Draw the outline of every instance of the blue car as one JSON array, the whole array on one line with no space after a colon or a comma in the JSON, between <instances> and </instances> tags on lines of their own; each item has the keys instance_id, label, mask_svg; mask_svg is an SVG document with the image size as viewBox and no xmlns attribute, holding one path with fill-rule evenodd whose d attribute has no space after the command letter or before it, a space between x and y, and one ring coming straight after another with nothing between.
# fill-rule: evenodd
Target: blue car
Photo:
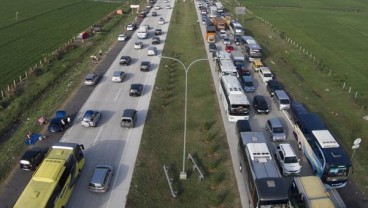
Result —
<instances>
[{"instance_id":1,"label":"blue car","mask_svg":"<svg viewBox=\"0 0 368 208\"><path fill-rule=\"evenodd\" d=\"M70 118L65 111L58 111L55 113L55 117L52 119L51 120L48 127L48 131L53 133L65 131L69 126L70 124Z\"/></svg>"}]
</instances>

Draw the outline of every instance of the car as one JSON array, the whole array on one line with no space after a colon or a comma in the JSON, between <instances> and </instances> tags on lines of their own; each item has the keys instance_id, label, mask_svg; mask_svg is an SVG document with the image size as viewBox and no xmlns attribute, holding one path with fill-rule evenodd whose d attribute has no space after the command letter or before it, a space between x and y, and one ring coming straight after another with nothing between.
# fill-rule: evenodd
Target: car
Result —
<instances>
[{"instance_id":1,"label":"car","mask_svg":"<svg viewBox=\"0 0 368 208\"><path fill-rule=\"evenodd\" d=\"M134 109L125 109L123 112L121 119L121 127L128 128L134 128L136 124L137 118L137 111Z\"/></svg>"},{"instance_id":2,"label":"car","mask_svg":"<svg viewBox=\"0 0 368 208\"><path fill-rule=\"evenodd\" d=\"M112 77L112 82L122 82L125 76L125 72L121 71L114 71Z\"/></svg>"},{"instance_id":3,"label":"car","mask_svg":"<svg viewBox=\"0 0 368 208\"><path fill-rule=\"evenodd\" d=\"M129 93L130 96L141 96L141 95L143 91L143 85L141 84L131 84L130 90Z\"/></svg>"},{"instance_id":4,"label":"car","mask_svg":"<svg viewBox=\"0 0 368 208\"><path fill-rule=\"evenodd\" d=\"M148 9L152 8L152 5L148 4L149 5L146 5L147 10Z\"/></svg>"},{"instance_id":5,"label":"car","mask_svg":"<svg viewBox=\"0 0 368 208\"><path fill-rule=\"evenodd\" d=\"M260 113L267 114L269 113L269 107L264 96L260 95L256 95L255 97L254 95L253 102L253 106L256 113L257 114L262 114Z\"/></svg>"},{"instance_id":6,"label":"car","mask_svg":"<svg viewBox=\"0 0 368 208\"><path fill-rule=\"evenodd\" d=\"M242 40L240 36L234 36L234 41L236 45L240 45L242 42Z\"/></svg>"},{"instance_id":7,"label":"car","mask_svg":"<svg viewBox=\"0 0 368 208\"><path fill-rule=\"evenodd\" d=\"M153 46L152 46L148 48L147 53L148 56L155 56L157 53L157 48Z\"/></svg>"},{"instance_id":8,"label":"car","mask_svg":"<svg viewBox=\"0 0 368 208\"><path fill-rule=\"evenodd\" d=\"M225 47L225 51L228 51L226 52L231 53L233 50L234 52L234 47L231 45L226 45Z\"/></svg>"},{"instance_id":9,"label":"car","mask_svg":"<svg viewBox=\"0 0 368 208\"><path fill-rule=\"evenodd\" d=\"M270 133L270 137L272 141L282 141L286 140L287 136L286 135L285 130L282 124L280 119L278 118L272 118L268 120L266 126L266 131Z\"/></svg>"},{"instance_id":10,"label":"car","mask_svg":"<svg viewBox=\"0 0 368 208\"><path fill-rule=\"evenodd\" d=\"M158 22L158 24L163 25L165 22L165 20L161 17Z\"/></svg>"},{"instance_id":11,"label":"car","mask_svg":"<svg viewBox=\"0 0 368 208\"><path fill-rule=\"evenodd\" d=\"M143 42L141 41L137 41L136 43L135 41L134 48L135 49L142 49L143 47Z\"/></svg>"},{"instance_id":12,"label":"car","mask_svg":"<svg viewBox=\"0 0 368 208\"><path fill-rule=\"evenodd\" d=\"M152 14L152 16L157 16L158 15L156 11L153 11Z\"/></svg>"},{"instance_id":13,"label":"car","mask_svg":"<svg viewBox=\"0 0 368 208\"><path fill-rule=\"evenodd\" d=\"M84 80L84 85L89 86L96 85L99 79L99 75L98 75L95 73L91 73L87 74Z\"/></svg>"},{"instance_id":14,"label":"car","mask_svg":"<svg viewBox=\"0 0 368 208\"><path fill-rule=\"evenodd\" d=\"M221 29L220 32L220 37L227 37L227 34L225 29Z\"/></svg>"},{"instance_id":15,"label":"car","mask_svg":"<svg viewBox=\"0 0 368 208\"><path fill-rule=\"evenodd\" d=\"M209 43L209 52L213 53L211 52L217 52L217 47L215 43Z\"/></svg>"},{"instance_id":16,"label":"car","mask_svg":"<svg viewBox=\"0 0 368 208\"><path fill-rule=\"evenodd\" d=\"M136 24L135 23L131 23L127 25L127 29L128 31L132 31L136 29Z\"/></svg>"},{"instance_id":17,"label":"car","mask_svg":"<svg viewBox=\"0 0 368 208\"><path fill-rule=\"evenodd\" d=\"M250 76L248 75L243 75L242 77L241 75L241 80L243 87L244 91L247 92L254 92L255 90L255 86L253 80L254 79Z\"/></svg>"},{"instance_id":18,"label":"car","mask_svg":"<svg viewBox=\"0 0 368 208\"><path fill-rule=\"evenodd\" d=\"M161 9L160 5L156 5L154 8L157 10L160 10Z\"/></svg>"},{"instance_id":19,"label":"car","mask_svg":"<svg viewBox=\"0 0 368 208\"><path fill-rule=\"evenodd\" d=\"M155 45L160 44L160 38L156 36L152 38L152 44Z\"/></svg>"},{"instance_id":20,"label":"car","mask_svg":"<svg viewBox=\"0 0 368 208\"><path fill-rule=\"evenodd\" d=\"M20 167L21 170L30 171L36 170L37 168L41 163L45 157L48 151L48 148L34 147L34 148L26 150L25 152L20 159L19 163Z\"/></svg>"},{"instance_id":21,"label":"car","mask_svg":"<svg viewBox=\"0 0 368 208\"><path fill-rule=\"evenodd\" d=\"M139 18L145 18L146 16L146 11L140 11L138 15Z\"/></svg>"},{"instance_id":22,"label":"car","mask_svg":"<svg viewBox=\"0 0 368 208\"><path fill-rule=\"evenodd\" d=\"M113 175L113 171L114 171L113 167L109 165L97 165L94 171L90 183L89 181L89 186L88 186L90 191L98 193L103 193L108 191L109 190Z\"/></svg>"},{"instance_id":23,"label":"car","mask_svg":"<svg viewBox=\"0 0 368 208\"><path fill-rule=\"evenodd\" d=\"M101 113L99 111L91 110L86 110L82 118L81 125L85 127L96 127L98 123L99 122L101 117Z\"/></svg>"},{"instance_id":24,"label":"car","mask_svg":"<svg viewBox=\"0 0 368 208\"><path fill-rule=\"evenodd\" d=\"M223 44L226 45L230 45L231 43L230 38L228 36L224 36L226 37L223 37Z\"/></svg>"},{"instance_id":25,"label":"car","mask_svg":"<svg viewBox=\"0 0 368 208\"><path fill-rule=\"evenodd\" d=\"M276 148L276 150L275 157L281 168L283 173L285 176L292 175L296 175L300 174L302 167L300 164L300 159L298 159L291 145L287 143L283 144L279 144Z\"/></svg>"},{"instance_id":26,"label":"car","mask_svg":"<svg viewBox=\"0 0 368 208\"><path fill-rule=\"evenodd\" d=\"M265 83L270 80L273 80L273 75L271 71L268 67L260 67L259 74L261 79L263 83Z\"/></svg>"},{"instance_id":27,"label":"car","mask_svg":"<svg viewBox=\"0 0 368 208\"><path fill-rule=\"evenodd\" d=\"M164 0L164 3L168 3L168 0Z\"/></svg>"},{"instance_id":28,"label":"car","mask_svg":"<svg viewBox=\"0 0 368 208\"><path fill-rule=\"evenodd\" d=\"M55 117L50 120L48 127L48 131L54 133L65 131L69 126L71 122L70 118L66 112L67 111L60 110L55 112Z\"/></svg>"},{"instance_id":29,"label":"car","mask_svg":"<svg viewBox=\"0 0 368 208\"><path fill-rule=\"evenodd\" d=\"M128 39L128 35L126 33L122 33L118 35L118 41L121 42L126 41Z\"/></svg>"},{"instance_id":30,"label":"car","mask_svg":"<svg viewBox=\"0 0 368 208\"><path fill-rule=\"evenodd\" d=\"M142 61L140 67L140 71L148 71L146 72L150 71L151 67L151 63L148 61Z\"/></svg>"},{"instance_id":31,"label":"car","mask_svg":"<svg viewBox=\"0 0 368 208\"><path fill-rule=\"evenodd\" d=\"M276 90L283 90L283 88L281 84L276 80L270 80L268 81L267 82L267 91L270 93L271 97L274 96Z\"/></svg>"},{"instance_id":32,"label":"car","mask_svg":"<svg viewBox=\"0 0 368 208\"><path fill-rule=\"evenodd\" d=\"M132 60L130 56L121 56L120 60L119 64L120 62L120 65L129 65L131 61Z\"/></svg>"},{"instance_id":33,"label":"car","mask_svg":"<svg viewBox=\"0 0 368 208\"><path fill-rule=\"evenodd\" d=\"M244 76L251 76L251 73L249 69L244 65L243 66L237 69L239 75Z\"/></svg>"},{"instance_id":34,"label":"car","mask_svg":"<svg viewBox=\"0 0 368 208\"><path fill-rule=\"evenodd\" d=\"M165 8L167 9L171 9L171 6L170 5L166 5Z\"/></svg>"},{"instance_id":35,"label":"car","mask_svg":"<svg viewBox=\"0 0 368 208\"><path fill-rule=\"evenodd\" d=\"M156 29L155 31L155 35L161 35L162 33L162 29Z\"/></svg>"}]
</instances>

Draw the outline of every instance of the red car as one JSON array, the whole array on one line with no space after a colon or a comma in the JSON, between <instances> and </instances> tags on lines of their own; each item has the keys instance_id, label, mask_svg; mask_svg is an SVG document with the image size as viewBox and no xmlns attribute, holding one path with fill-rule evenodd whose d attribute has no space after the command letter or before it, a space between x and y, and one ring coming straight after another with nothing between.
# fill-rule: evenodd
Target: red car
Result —
<instances>
[{"instance_id":1,"label":"red car","mask_svg":"<svg viewBox=\"0 0 368 208\"><path fill-rule=\"evenodd\" d=\"M225 49L228 53L231 53L234 49L232 45L227 45L226 44Z\"/></svg>"}]
</instances>

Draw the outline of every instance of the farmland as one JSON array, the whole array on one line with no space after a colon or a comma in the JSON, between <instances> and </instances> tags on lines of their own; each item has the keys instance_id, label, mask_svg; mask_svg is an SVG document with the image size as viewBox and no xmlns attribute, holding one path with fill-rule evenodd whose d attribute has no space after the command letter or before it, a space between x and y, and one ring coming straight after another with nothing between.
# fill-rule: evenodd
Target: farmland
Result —
<instances>
[{"instance_id":1,"label":"farmland","mask_svg":"<svg viewBox=\"0 0 368 208\"><path fill-rule=\"evenodd\" d=\"M0 80L0 89L4 89L7 85L20 76L24 76L25 71L30 67L40 61L45 55L50 53L77 34L96 22L118 7L123 3L107 3L95 1L75 0L45 0L31 1L21 0L17 1L7 0L0 0L0 13L2 18L0 18Z\"/></svg>"}]
</instances>

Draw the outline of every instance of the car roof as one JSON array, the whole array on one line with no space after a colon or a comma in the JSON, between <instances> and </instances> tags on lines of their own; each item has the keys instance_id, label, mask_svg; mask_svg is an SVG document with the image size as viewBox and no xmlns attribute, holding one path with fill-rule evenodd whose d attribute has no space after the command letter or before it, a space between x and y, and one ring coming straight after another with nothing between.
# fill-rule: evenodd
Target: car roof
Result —
<instances>
[{"instance_id":1,"label":"car roof","mask_svg":"<svg viewBox=\"0 0 368 208\"><path fill-rule=\"evenodd\" d=\"M122 71L114 71L113 74L113 76L121 76L119 75L124 74L124 72Z\"/></svg>"},{"instance_id":2,"label":"car roof","mask_svg":"<svg viewBox=\"0 0 368 208\"><path fill-rule=\"evenodd\" d=\"M132 89L133 88L137 88L143 86L142 84L131 84Z\"/></svg>"},{"instance_id":3,"label":"car roof","mask_svg":"<svg viewBox=\"0 0 368 208\"><path fill-rule=\"evenodd\" d=\"M141 64L143 65L147 65L151 63L148 61L142 61Z\"/></svg>"},{"instance_id":4,"label":"car roof","mask_svg":"<svg viewBox=\"0 0 368 208\"><path fill-rule=\"evenodd\" d=\"M122 117L131 117L135 114L134 113L138 112L134 109L125 109L123 112Z\"/></svg>"},{"instance_id":5,"label":"car roof","mask_svg":"<svg viewBox=\"0 0 368 208\"><path fill-rule=\"evenodd\" d=\"M152 46L151 46L147 49L150 50L156 50L156 47Z\"/></svg>"},{"instance_id":6,"label":"car roof","mask_svg":"<svg viewBox=\"0 0 368 208\"><path fill-rule=\"evenodd\" d=\"M37 147L35 148L29 149L25 151L20 160L28 160L34 157L40 152L46 153L46 149L41 148Z\"/></svg>"},{"instance_id":7,"label":"car roof","mask_svg":"<svg viewBox=\"0 0 368 208\"><path fill-rule=\"evenodd\" d=\"M87 110L84 115L84 117L92 117L92 116L95 112L92 110Z\"/></svg>"},{"instance_id":8,"label":"car roof","mask_svg":"<svg viewBox=\"0 0 368 208\"><path fill-rule=\"evenodd\" d=\"M125 59L130 58L130 56L121 56L121 59Z\"/></svg>"},{"instance_id":9,"label":"car roof","mask_svg":"<svg viewBox=\"0 0 368 208\"><path fill-rule=\"evenodd\" d=\"M254 100L257 100L259 102L266 101L264 96L260 95L256 95L254 98Z\"/></svg>"},{"instance_id":10,"label":"car roof","mask_svg":"<svg viewBox=\"0 0 368 208\"><path fill-rule=\"evenodd\" d=\"M97 75L93 73L88 74L86 75L86 79L95 77Z\"/></svg>"},{"instance_id":11,"label":"car roof","mask_svg":"<svg viewBox=\"0 0 368 208\"><path fill-rule=\"evenodd\" d=\"M272 124L272 127L283 127L279 118L272 118L270 120L269 118L269 122Z\"/></svg>"}]
</instances>

